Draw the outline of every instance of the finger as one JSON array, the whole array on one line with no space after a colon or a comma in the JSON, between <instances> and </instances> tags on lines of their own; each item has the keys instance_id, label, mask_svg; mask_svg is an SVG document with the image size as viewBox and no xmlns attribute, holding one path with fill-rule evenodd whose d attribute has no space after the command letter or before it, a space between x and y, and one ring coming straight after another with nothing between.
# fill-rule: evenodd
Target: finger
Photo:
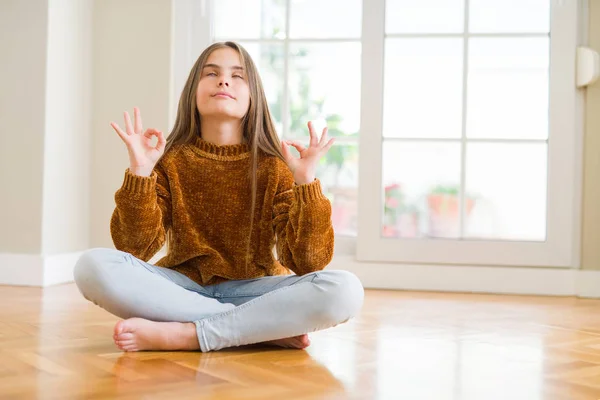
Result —
<instances>
[{"instance_id":1,"label":"finger","mask_svg":"<svg viewBox=\"0 0 600 400\"><path fill-rule=\"evenodd\" d=\"M157 149L160 151L164 150L164 149L166 145L166 140L163 135L162 131L158 131L158 136Z\"/></svg>"},{"instance_id":2,"label":"finger","mask_svg":"<svg viewBox=\"0 0 600 400\"><path fill-rule=\"evenodd\" d=\"M130 117L127 111L125 113L124 111L124 116L126 127L126 132L130 135L134 133L133 127L132 126Z\"/></svg>"},{"instance_id":3,"label":"finger","mask_svg":"<svg viewBox=\"0 0 600 400\"><path fill-rule=\"evenodd\" d=\"M305 146L300 143L301 142L295 141L286 141L287 144L292 146L301 153L306 150Z\"/></svg>"},{"instance_id":4,"label":"finger","mask_svg":"<svg viewBox=\"0 0 600 400\"><path fill-rule=\"evenodd\" d=\"M155 148L160 151L161 150L165 148L166 144L166 140L162 132L152 128L149 128L144 132L144 136L150 141L154 135L155 136L156 136L158 140L156 145Z\"/></svg>"},{"instance_id":5,"label":"finger","mask_svg":"<svg viewBox=\"0 0 600 400\"><path fill-rule=\"evenodd\" d=\"M127 141L128 134L122 131L122 129L114 122L109 123L121 138L124 142L128 142Z\"/></svg>"},{"instance_id":6,"label":"finger","mask_svg":"<svg viewBox=\"0 0 600 400\"><path fill-rule=\"evenodd\" d=\"M322 154L324 154L331 148L335 141L335 138L331 138L327 143L322 149Z\"/></svg>"},{"instance_id":7,"label":"finger","mask_svg":"<svg viewBox=\"0 0 600 400\"><path fill-rule=\"evenodd\" d=\"M328 136L328 129L329 128L325 127L322 132L321 139L320 137L319 143L319 147L323 147L327 142Z\"/></svg>"},{"instance_id":8,"label":"finger","mask_svg":"<svg viewBox=\"0 0 600 400\"><path fill-rule=\"evenodd\" d=\"M310 137L310 147L316 146L318 142L318 140L312 121L310 121L308 122L308 126Z\"/></svg>"},{"instance_id":9,"label":"finger","mask_svg":"<svg viewBox=\"0 0 600 400\"><path fill-rule=\"evenodd\" d=\"M134 108L134 117L135 129L135 133L141 134L143 132L142 127L142 123L141 114L139 108L135 107Z\"/></svg>"},{"instance_id":10,"label":"finger","mask_svg":"<svg viewBox=\"0 0 600 400\"><path fill-rule=\"evenodd\" d=\"M282 151L285 161L288 162L288 160L292 159L293 157L290 151L286 142L284 141L281 142Z\"/></svg>"},{"instance_id":11,"label":"finger","mask_svg":"<svg viewBox=\"0 0 600 400\"><path fill-rule=\"evenodd\" d=\"M144 132L144 136L151 139L154 136L158 136L158 132L156 129L150 128Z\"/></svg>"}]
</instances>

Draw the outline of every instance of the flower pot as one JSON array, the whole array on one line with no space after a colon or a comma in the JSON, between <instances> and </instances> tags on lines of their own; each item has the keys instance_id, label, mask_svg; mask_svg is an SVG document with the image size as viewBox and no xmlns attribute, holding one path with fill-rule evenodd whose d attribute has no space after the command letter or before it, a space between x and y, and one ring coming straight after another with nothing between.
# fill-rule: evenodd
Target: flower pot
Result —
<instances>
[{"instance_id":1,"label":"flower pot","mask_svg":"<svg viewBox=\"0 0 600 400\"><path fill-rule=\"evenodd\" d=\"M458 196L451 194L436 194L428 195L427 201L429 213L429 236L447 238L457 238L460 234L460 202ZM466 215L469 215L474 207L475 203L475 199L466 197Z\"/></svg>"}]
</instances>

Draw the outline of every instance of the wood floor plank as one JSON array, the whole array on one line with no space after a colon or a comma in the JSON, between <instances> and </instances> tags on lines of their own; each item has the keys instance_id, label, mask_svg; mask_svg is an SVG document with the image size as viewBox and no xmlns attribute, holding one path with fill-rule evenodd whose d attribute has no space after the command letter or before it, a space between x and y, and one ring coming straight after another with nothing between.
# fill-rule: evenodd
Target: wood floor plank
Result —
<instances>
[{"instance_id":1,"label":"wood floor plank","mask_svg":"<svg viewBox=\"0 0 600 400\"><path fill-rule=\"evenodd\" d=\"M152 352L122 353L112 343L113 326L119 319L83 299L73 283L44 289L0 286L0 398L5 399L270 399L302 400L319 399L396 399L474 400L478 399L545 400L600 400L600 301L591 299L388 291L368 290L362 314L347 323L328 330L311 334L312 345L304 351L248 346L204 354L197 352Z\"/></svg>"}]
</instances>

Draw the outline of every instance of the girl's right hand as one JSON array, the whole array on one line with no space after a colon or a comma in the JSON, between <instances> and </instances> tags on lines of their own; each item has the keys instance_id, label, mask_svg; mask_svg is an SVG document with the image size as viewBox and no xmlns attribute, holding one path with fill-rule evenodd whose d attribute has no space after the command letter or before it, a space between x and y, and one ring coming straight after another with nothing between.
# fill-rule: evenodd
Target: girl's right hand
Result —
<instances>
[{"instance_id":1,"label":"girl's right hand","mask_svg":"<svg viewBox=\"0 0 600 400\"><path fill-rule=\"evenodd\" d=\"M131 121L128 112L124 112L126 131L125 133L115 122L110 122L113 128L125 143L128 150L130 162L130 171L134 174L142 176L150 176L155 165L165 151L166 141L162 132L151 128L143 132L142 125L142 121L139 109L135 106L134 111L134 126L132 127ZM157 136L158 141L154 147L151 142L153 136Z\"/></svg>"}]
</instances>

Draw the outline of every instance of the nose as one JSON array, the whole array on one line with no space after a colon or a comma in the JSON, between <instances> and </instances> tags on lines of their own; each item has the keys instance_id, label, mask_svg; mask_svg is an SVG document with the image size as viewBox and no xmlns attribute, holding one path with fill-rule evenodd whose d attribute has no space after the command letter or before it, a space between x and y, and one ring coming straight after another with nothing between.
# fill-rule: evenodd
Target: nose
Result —
<instances>
[{"instance_id":1,"label":"nose","mask_svg":"<svg viewBox=\"0 0 600 400\"><path fill-rule=\"evenodd\" d=\"M219 87L221 87L226 86L224 87L229 87L229 82L224 78L222 78L219 82Z\"/></svg>"}]
</instances>

